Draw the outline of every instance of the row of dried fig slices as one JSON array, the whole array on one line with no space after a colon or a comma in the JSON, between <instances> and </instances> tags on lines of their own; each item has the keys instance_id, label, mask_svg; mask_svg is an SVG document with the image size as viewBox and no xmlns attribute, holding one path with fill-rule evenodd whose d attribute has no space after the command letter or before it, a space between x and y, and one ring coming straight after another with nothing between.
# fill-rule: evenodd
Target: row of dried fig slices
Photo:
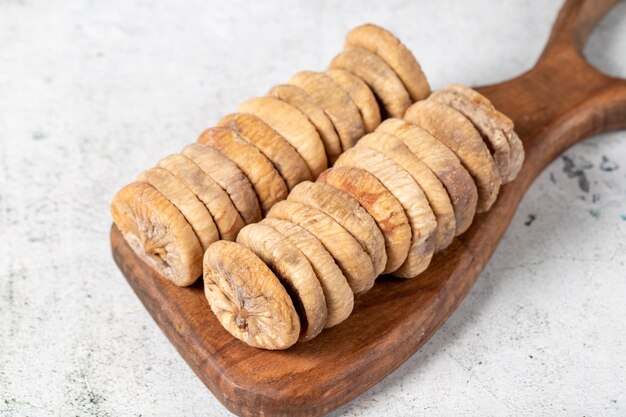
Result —
<instances>
[{"instance_id":1,"label":"row of dried fig slices","mask_svg":"<svg viewBox=\"0 0 626 417\"><path fill-rule=\"evenodd\" d=\"M413 101L427 97L431 90L411 52L392 34L378 26L365 25L352 30L346 38L345 50L338 55L325 72L304 71L296 74L288 83L272 88L266 96L247 100L238 109L201 134L197 142L162 160L116 194L110 207L114 221L138 256L171 281L180 286L193 284L201 274L203 252L214 242L221 240L233 241L244 225L257 222L301 182L315 179L345 151L351 148L362 136L375 130L384 115L401 116Z\"/></svg>"},{"instance_id":2,"label":"row of dried fig slices","mask_svg":"<svg viewBox=\"0 0 626 417\"><path fill-rule=\"evenodd\" d=\"M445 248L472 223L475 213L488 210L496 199L500 186L516 177L524 159L522 143L514 132L512 122L476 91L456 83L409 106L400 118L389 118L338 157L333 167L321 173L316 182L305 181L293 188L286 200L276 203L260 223L248 225L240 231L236 242L218 242L209 247L204 258L205 293L213 311L228 332L251 346L268 349L285 349L297 342L310 340L326 328L339 324L349 316L354 306L354 297L370 289L380 274L390 274L403 278L415 278L428 267L434 253Z\"/></svg>"}]
</instances>

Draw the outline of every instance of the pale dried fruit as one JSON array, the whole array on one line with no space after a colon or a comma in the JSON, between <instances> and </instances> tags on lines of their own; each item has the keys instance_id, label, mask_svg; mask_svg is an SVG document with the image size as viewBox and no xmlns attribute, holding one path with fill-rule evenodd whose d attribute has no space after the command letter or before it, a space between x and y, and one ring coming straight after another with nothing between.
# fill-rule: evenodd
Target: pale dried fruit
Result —
<instances>
[{"instance_id":1,"label":"pale dried fruit","mask_svg":"<svg viewBox=\"0 0 626 417\"><path fill-rule=\"evenodd\" d=\"M405 120L426 130L449 147L457 155L464 166L472 176L476 184L478 192L477 212L487 211L496 200L501 182L495 163L487 147L478 132L467 118L451 107L433 101L425 100L413 104L407 110L404 116Z\"/></svg>"},{"instance_id":2,"label":"pale dried fruit","mask_svg":"<svg viewBox=\"0 0 626 417\"><path fill-rule=\"evenodd\" d=\"M350 72L340 69L331 69L326 71L326 75L330 77L348 93L360 113L366 133L374 131L381 121L381 115L379 106L372 91L363 80Z\"/></svg>"},{"instance_id":3,"label":"pale dried fruit","mask_svg":"<svg viewBox=\"0 0 626 417\"><path fill-rule=\"evenodd\" d=\"M395 276L406 278L411 278L416 276L427 268L434 252L437 223L432 210L421 188L405 169L384 154L371 149L356 147L343 153L336 163L338 167L345 166L367 170L377 178L398 200L402 205L411 226L412 236L411 244L407 258L400 268L391 273Z\"/></svg>"},{"instance_id":4,"label":"pale dried fruit","mask_svg":"<svg viewBox=\"0 0 626 417\"><path fill-rule=\"evenodd\" d=\"M351 47L347 48L334 58L330 65L330 68L336 68L345 70L352 73L363 80L372 90L382 103L387 114L392 117L402 117L405 111L411 105L411 100L407 91L395 72L379 57L366 49Z\"/></svg>"},{"instance_id":5,"label":"pale dried fruit","mask_svg":"<svg viewBox=\"0 0 626 417\"><path fill-rule=\"evenodd\" d=\"M476 209L477 197L476 185L467 171L461 164L457 156L447 146L423 129L399 119L387 119L375 131L390 133L402 140L416 156L422 160L437 176L448 192L454 211L456 223L456 236L464 232L472 223Z\"/></svg>"},{"instance_id":6,"label":"pale dried fruit","mask_svg":"<svg viewBox=\"0 0 626 417\"><path fill-rule=\"evenodd\" d=\"M376 275L381 274L386 265L387 259L384 238L376 223L370 214L360 206L359 202L352 196L338 189L323 183L314 183L306 181L300 184L292 190L287 200L303 203L320 210L331 217L356 239L371 259Z\"/></svg>"},{"instance_id":7,"label":"pale dried fruit","mask_svg":"<svg viewBox=\"0 0 626 417\"><path fill-rule=\"evenodd\" d=\"M342 227L329 216L320 210L294 201L283 201L276 204L270 211L267 217L287 220L304 228L316 237L324 246L333 257L345 276L353 292L357 294L368 290L373 286L376 275L370 258L356 240Z\"/></svg>"},{"instance_id":8,"label":"pale dried fruit","mask_svg":"<svg viewBox=\"0 0 626 417\"><path fill-rule=\"evenodd\" d=\"M180 211L163 195L147 182L135 182L124 187L116 193L111 204L111 213L115 224L137 256L145 262L165 278L180 286L192 285L202 273L202 248L195 233Z\"/></svg>"},{"instance_id":9,"label":"pale dried fruit","mask_svg":"<svg viewBox=\"0 0 626 417\"><path fill-rule=\"evenodd\" d=\"M322 287L309 261L295 245L272 227L261 224L251 224L242 229L237 238L237 242L245 246L258 256L274 272L289 294L300 319L300 341L307 341L318 335L323 330L327 316L327 310Z\"/></svg>"},{"instance_id":10,"label":"pale dried fruit","mask_svg":"<svg viewBox=\"0 0 626 417\"><path fill-rule=\"evenodd\" d=\"M352 147L356 142L364 133L364 126L358 110L348 93L341 88L342 87L325 74L308 71L302 71L293 76L288 84L299 86L317 101L320 106L332 121L340 139L343 151Z\"/></svg>"},{"instance_id":11,"label":"pale dried fruit","mask_svg":"<svg viewBox=\"0 0 626 417\"><path fill-rule=\"evenodd\" d=\"M249 180L255 191L264 215L278 201L285 199L288 193L287 185L274 166L255 146L242 139L235 131L227 128L208 128L200 136L197 141L217 150L236 164Z\"/></svg>"},{"instance_id":12,"label":"pale dried fruit","mask_svg":"<svg viewBox=\"0 0 626 417\"><path fill-rule=\"evenodd\" d=\"M327 308L327 318L325 328L332 327L344 321L352 312L354 305L354 295L344 275L330 254L318 239L304 228L288 221L272 218L265 218L261 223L272 227L295 245L308 259L315 272L323 290Z\"/></svg>"},{"instance_id":13,"label":"pale dried fruit","mask_svg":"<svg viewBox=\"0 0 626 417\"><path fill-rule=\"evenodd\" d=\"M182 154L190 159L212 178L226 191L237 210L246 224L257 222L261 219L261 211L258 199L249 181L237 165L218 151L206 145L199 143L194 143L184 148Z\"/></svg>"},{"instance_id":14,"label":"pale dried fruit","mask_svg":"<svg viewBox=\"0 0 626 417\"><path fill-rule=\"evenodd\" d=\"M409 93L412 100L416 101L424 99L430 95L430 88L427 80L422 71L420 66L411 52L401 41L388 31L380 27L373 24L365 24L350 31L346 37L345 47L353 46L366 49L382 58L396 73Z\"/></svg>"},{"instance_id":15,"label":"pale dried fruit","mask_svg":"<svg viewBox=\"0 0 626 417\"><path fill-rule=\"evenodd\" d=\"M391 134L382 132L374 132L363 137L356 146L373 149L382 153L392 159L406 170L413 178L423 191L436 218L437 224L435 243L435 251L442 250L450 244L455 236L456 222L452 205L448 194L442 183L426 164L415 155L402 140Z\"/></svg>"},{"instance_id":16,"label":"pale dried fruit","mask_svg":"<svg viewBox=\"0 0 626 417\"><path fill-rule=\"evenodd\" d=\"M385 186L374 176L365 170L353 168L335 166L321 174L317 181L330 185L347 193L357 200L362 207L372 216L382 233L385 241L385 249L387 256L387 262L383 273L387 273L398 269L406 260L411 242L412 233L408 219L401 204Z\"/></svg>"},{"instance_id":17,"label":"pale dried fruit","mask_svg":"<svg viewBox=\"0 0 626 417\"><path fill-rule=\"evenodd\" d=\"M295 149L277 132L259 118L251 114L234 113L224 117L218 122L217 126L231 129L235 131L245 140L255 145L274 165L290 189L299 183L303 181L312 179L311 174L305 162Z\"/></svg>"},{"instance_id":18,"label":"pale dried fruit","mask_svg":"<svg viewBox=\"0 0 626 417\"><path fill-rule=\"evenodd\" d=\"M515 132L513 122L507 116L496 110L492 103L485 97L476 91L460 84L451 84L444 89L432 94L428 99L452 106L471 121L489 145L503 183L511 181L517 176L524 160L524 149L521 141Z\"/></svg>"},{"instance_id":19,"label":"pale dried fruit","mask_svg":"<svg viewBox=\"0 0 626 417\"><path fill-rule=\"evenodd\" d=\"M266 349L286 349L297 342L300 332L300 322L292 301L287 292L276 276L258 256L244 246L233 242L217 241L204 254L204 282L205 294L212 311L225 329L236 338L254 347Z\"/></svg>"},{"instance_id":20,"label":"pale dried fruit","mask_svg":"<svg viewBox=\"0 0 626 417\"><path fill-rule=\"evenodd\" d=\"M273 88L268 92L268 96L274 97L291 105L303 113L316 128L323 142L328 161L332 164L342 151L340 139L331 120L316 100L300 87L288 84L283 84Z\"/></svg>"},{"instance_id":21,"label":"pale dried fruit","mask_svg":"<svg viewBox=\"0 0 626 417\"><path fill-rule=\"evenodd\" d=\"M205 205L209 211L218 230L220 239L229 240L235 240L238 231L245 225L239 213L233 204L227 193L207 174L203 171L193 162L185 156L181 154L174 154L162 160L158 163L159 167L167 170L185 184Z\"/></svg>"},{"instance_id":22,"label":"pale dried fruit","mask_svg":"<svg viewBox=\"0 0 626 417\"><path fill-rule=\"evenodd\" d=\"M324 144L314 125L310 121L301 111L287 103L272 97L258 97L247 100L239 107L238 112L254 114L269 125L288 141L296 150L305 161L311 173L312 178L316 178L328 165Z\"/></svg>"},{"instance_id":23,"label":"pale dried fruit","mask_svg":"<svg viewBox=\"0 0 626 417\"><path fill-rule=\"evenodd\" d=\"M167 170L156 167L143 172L138 177L137 181L142 182L147 182L167 198L181 212L196 234L201 245L204 251L212 243L219 240L219 234L211 216L207 208L190 189L185 186L184 183Z\"/></svg>"}]
</instances>

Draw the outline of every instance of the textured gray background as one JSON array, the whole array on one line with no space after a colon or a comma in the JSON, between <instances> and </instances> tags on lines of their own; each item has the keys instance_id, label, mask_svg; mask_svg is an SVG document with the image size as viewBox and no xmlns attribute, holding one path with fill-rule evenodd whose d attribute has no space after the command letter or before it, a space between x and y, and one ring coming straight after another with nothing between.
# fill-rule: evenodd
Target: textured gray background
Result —
<instances>
[{"instance_id":1,"label":"textured gray background","mask_svg":"<svg viewBox=\"0 0 626 417\"><path fill-rule=\"evenodd\" d=\"M107 235L110 223L108 205L113 193L141 170L196 138L197 134L248 97L258 95L302 69L323 69L342 44L343 35L354 25L370 20L390 28L414 51L435 89L454 81L476 85L504 80L530 67L540 51L560 1L348 1L338 2L148 1L62 1L0 0L0 416L223 416L229 414L201 384L156 327L112 262ZM526 197L496 253L466 300L430 342L390 377L336 413L340 416L411 415L626 415L626 131L593 138L569 150L543 173ZM599 27L587 48L591 60L606 72L626 76L626 4L622 3Z\"/></svg>"}]
</instances>

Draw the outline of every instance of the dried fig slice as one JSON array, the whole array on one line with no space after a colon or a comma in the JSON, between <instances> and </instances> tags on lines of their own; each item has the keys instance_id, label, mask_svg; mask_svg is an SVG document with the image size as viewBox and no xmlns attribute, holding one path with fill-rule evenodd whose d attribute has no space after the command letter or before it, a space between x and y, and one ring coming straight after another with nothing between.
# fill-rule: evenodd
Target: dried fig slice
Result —
<instances>
[{"instance_id":1,"label":"dried fig slice","mask_svg":"<svg viewBox=\"0 0 626 417\"><path fill-rule=\"evenodd\" d=\"M181 153L190 159L212 178L226 191L237 210L246 224L257 222L261 219L261 211L258 199L249 181L235 163L215 149L209 146L199 143L196 143L186 146Z\"/></svg>"},{"instance_id":2,"label":"dried fig slice","mask_svg":"<svg viewBox=\"0 0 626 417\"><path fill-rule=\"evenodd\" d=\"M330 254L318 239L304 228L290 222L274 218L266 218L259 223L274 228L293 244L306 256L314 270L322 287L327 307L327 316L325 328L330 328L344 321L352 312L354 305L354 295L344 275Z\"/></svg>"},{"instance_id":3,"label":"dried fig slice","mask_svg":"<svg viewBox=\"0 0 626 417\"><path fill-rule=\"evenodd\" d=\"M352 73L363 80L372 90L376 96L380 99L387 114L392 117L402 117L406 109L410 106L411 102L409 95L404 86L394 71L379 57L366 49L351 47L343 51L332 60L329 68L336 69L343 69Z\"/></svg>"},{"instance_id":4,"label":"dried fig slice","mask_svg":"<svg viewBox=\"0 0 626 417\"><path fill-rule=\"evenodd\" d=\"M162 194L149 184L144 182L135 182L124 187L116 193L111 204L111 213L115 224L137 256L149 265L165 278L180 286L192 285L202 273L202 248L195 233L180 211Z\"/></svg>"},{"instance_id":5,"label":"dried fig slice","mask_svg":"<svg viewBox=\"0 0 626 417\"><path fill-rule=\"evenodd\" d=\"M300 184L292 190L287 200L303 203L320 210L331 217L357 240L371 259L376 276L381 274L386 265L387 259L384 238L376 223L370 214L360 206L359 202L350 195L338 189L323 183L314 183L306 181Z\"/></svg>"},{"instance_id":6,"label":"dried fig slice","mask_svg":"<svg viewBox=\"0 0 626 417\"><path fill-rule=\"evenodd\" d=\"M208 128L199 136L198 142L205 144L217 150L235 163L246 176L252 185L258 198L264 215L276 202L286 198L288 194L287 185L274 166L256 147L243 139L233 130L225 128Z\"/></svg>"},{"instance_id":7,"label":"dried fig slice","mask_svg":"<svg viewBox=\"0 0 626 417\"><path fill-rule=\"evenodd\" d=\"M408 257L400 268L391 273L395 276L405 278L411 278L416 276L427 268L434 252L437 223L432 210L421 188L405 169L384 154L368 148L355 147L343 153L337 161L336 166L345 166L367 170L377 178L398 200L404 209L411 226L412 236Z\"/></svg>"},{"instance_id":8,"label":"dried fig slice","mask_svg":"<svg viewBox=\"0 0 626 417\"><path fill-rule=\"evenodd\" d=\"M158 163L159 167L167 170L181 181L204 203L212 217L213 221L217 227L220 239L229 240L233 241L241 228L245 225L243 220L230 199L227 193L207 174L203 171L193 162L182 154L174 154L162 160Z\"/></svg>"},{"instance_id":9,"label":"dried fig slice","mask_svg":"<svg viewBox=\"0 0 626 417\"><path fill-rule=\"evenodd\" d=\"M324 144L327 158L330 163L333 163L342 151L339 137L331 120L314 98L301 88L297 86L288 84L283 84L273 88L268 92L268 96L276 98L291 105L303 113L310 121L314 125Z\"/></svg>"},{"instance_id":10,"label":"dried fig slice","mask_svg":"<svg viewBox=\"0 0 626 417\"><path fill-rule=\"evenodd\" d=\"M444 89L432 94L428 99L451 106L468 118L490 146L491 151L503 183L512 181L517 175L522 165L524 158L524 149L521 141L515 132L513 122L505 115L496 110L492 103L485 97L473 89L460 84L451 84Z\"/></svg>"},{"instance_id":11,"label":"dried fig slice","mask_svg":"<svg viewBox=\"0 0 626 417\"><path fill-rule=\"evenodd\" d=\"M217 126L231 129L235 131L245 140L257 147L274 165L284 180L290 190L297 184L303 181L312 179L310 172L304 160L292 146L279 134L267 124L257 117L251 114L234 113L224 117L218 122Z\"/></svg>"},{"instance_id":12,"label":"dried fig slice","mask_svg":"<svg viewBox=\"0 0 626 417\"><path fill-rule=\"evenodd\" d=\"M318 102L320 106L332 121L341 141L342 150L346 150L353 146L356 142L364 133L364 126L358 110L348 93L329 77L323 73L319 73L310 71L301 71L293 76L288 84L299 86Z\"/></svg>"},{"instance_id":13,"label":"dried fig slice","mask_svg":"<svg viewBox=\"0 0 626 417\"><path fill-rule=\"evenodd\" d=\"M342 227L329 216L322 211L298 202L286 200L278 203L270 210L267 217L285 220L303 227L317 238L333 257L345 276L353 292L357 294L368 290L373 286L376 275L370 258L356 240Z\"/></svg>"},{"instance_id":14,"label":"dried fig slice","mask_svg":"<svg viewBox=\"0 0 626 417\"><path fill-rule=\"evenodd\" d=\"M404 117L405 120L426 130L449 147L459 158L461 162L476 182L478 193L477 212L483 212L489 209L497 197L501 181L493 159L487 147L478 132L467 118L451 107L433 101L425 100L413 104L407 110Z\"/></svg>"},{"instance_id":15,"label":"dried fig slice","mask_svg":"<svg viewBox=\"0 0 626 417\"><path fill-rule=\"evenodd\" d=\"M430 95L430 88L428 82L419 65L412 53L403 43L390 32L374 24L364 24L350 31L346 37L345 44L346 47L359 47L368 50L382 58L384 62L393 69L400 79L411 97L412 101L416 101L424 99Z\"/></svg>"},{"instance_id":16,"label":"dried fig slice","mask_svg":"<svg viewBox=\"0 0 626 417\"><path fill-rule=\"evenodd\" d=\"M253 347L267 349L286 349L297 342L300 332L300 322L291 299L280 281L262 260L245 246L233 242L217 241L204 254L204 282L205 294L213 312L222 325L231 335Z\"/></svg>"},{"instance_id":17,"label":"dried fig slice","mask_svg":"<svg viewBox=\"0 0 626 417\"><path fill-rule=\"evenodd\" d=\"M441 182L425 163L418 158L405 144L402 140L391 134L382 132L374 132L363 137L356 146L372 149L382 153L392 159L408 172L424 192L437 221L437 227L435 241L435 251L442 250L451 243L455 235L456 223L452 204L445 188Z\"/></svg>"},{"instance_id":18,"label":"dried fig slice","mask_svg":"<svg viewBox=\"0 0 626 417\"><path fill-rule=\"evenodd\" d=\"M269 125L288 141L296 150L305 161L311 173L312 178L316 178L328 165L323 142L315 127L301 111L287 103L272 97L256 97L246 101L239 107L238 112L253 114Z\"/></svg>"},{"instance_id":19,"label":"dried fig slice","mask_svg":"<svg viewBox=\"0 0 626 417\"><path fill-rule=\"evenodd\" d=\"M476 208L477 198L477 191L476 186L470 175L460 162L457 156L445 145L425 130L399 119L387 119L375 131L390 133L402 140L417 157L421 159L437 176L448 192L454 211L456 223L456 236L464 232L472 223Z\"/></svg>"},{"instance_id":20,"label":"dried fig slice","mask_svg":"<svg viewBox=\"0 0 626 417\"><path fill-rule=\"evenodd\" d=\"M327 75L347 92L357 108L363 121L364 128L366 133L372 132L380 124L381 120L380 108L372 91L362 79L347 71L340 69L331 69L326 71Z\"/></svg>"},{"instance_id":21,"label":"dried fig slice","mask_svg":"<svg viewBox=\"0 0 626 417\"><path fill-rule=\"evenodd\" d=\"M168 199L181 212L196 234L204 251L212 243L219 240L219 234L211 216L207 208L190 189L185 186L184 183L167 170L161 168L155 167L141 173L136 181L149 183L151 185Z\"/></svg>"},{"instance_id":22,"label":"dried fig slice","mask_svg":"<svg viewBox=\"0 0 626 417\"><path fill-rule=\"evenodd\" d=\"M401 204L393 195L375 176L364 170L353 168L335 166L321 174L317 181L337 188L349 194L357 200L373 218L383 234L387 258L387 262L383 273L388 273L397 270L406 260L411 243L412 232L408 219Z\"/></svg>"},{"instance_id":23,"label":"dried fig slice","mask_svg":"<svg viewBox=\"0 0 626 417\"><path fill-rule=\"evenodd\" d=\"M307 341L318 335L323 329L326 322L327 314L326 303L321 285L309 261L295 245L272 227L260 224L251 224L243 228L238 235L237 243L241 244L249 249L268 265L270 269L274 272L289 294L300 319L300 341Z\"/></svg>"}]
</instances>

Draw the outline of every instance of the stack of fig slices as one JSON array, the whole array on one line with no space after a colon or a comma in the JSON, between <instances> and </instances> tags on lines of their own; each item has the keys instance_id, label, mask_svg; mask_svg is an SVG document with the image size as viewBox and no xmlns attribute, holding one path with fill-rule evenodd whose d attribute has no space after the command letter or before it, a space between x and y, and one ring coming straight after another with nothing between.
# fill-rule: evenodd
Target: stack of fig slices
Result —
<instances>
[{"instance_id":1,"label":"stack of fig slices","mask_svg":"<svg viewBox=\"0 0 626 417\"><path fill-rule=\"evenodd\" d=\"M354 297L370 289L379 275L390 274L402 278L415 278L427 268L435 252L445 249L454 238L469 227L476 213L488 210L496 199L501 185L515 178L524 160L523 148L510 120L495 109L488 100L471 89L460 85L451 85L410 106L402 118L389 118L338 157L333 167L323 172L315 182L305 181L293 188L285 201L277 202L260 223L247 225L240 231L236 242L217 242L206 251L204 259L204 278L205 292L211 308L224 327L234 336L252 346L268 349L285 349L297 342L310 340L325 328L334 326L348 318L354 306Z\"/></svg>"},{"instance_id":2,"label":"stack of fig slices","mask_svg":"<svg viewBox=\"0 0 626 417\"><path fill-rule=\"evenodd\" d=\"M250 346L268 349L285 349L347 319L354 308L355 296L369 290L382 273L412 279L425 270L436 252L444 249L471 225L475 214L489 209L497 197L501 185L516 178L524 159L524 150L511 121L475 90L455 84L433 94L413 54L392 33L369 23L348 33L343 51L333 59L327 72L298 72L288 83L272 88L266 96L246 100L235 113L225 117L177 155L167 157L116 194L111 209L115 223L137 255L177 285L192 285L203 271L205 292L213 312L227 331Z\"/></svg>"},{"instance_id":3,"label":"stack of fig slices","mask_svg":"<svg viewBox=\"0 0 626 417\"><path fill-rule=\"evenodd\" d=\"M202 274L202 256L209 245L219 240L234 241L242 226L257 222L278 202L286 198L290 190L303 181L314 180L345 151L352 147L362 136L375 130L385 114L401 116L412 101L425 98L431 93L427 81L410 51L388 31L373 25L364 25L352 31L347 37L345 50L334 59L329 70L322 72L302 71L285 84L272 88L266 96L253 98L241 104L237 112L224 117L213 127L204 131L195 143L184 148L179 154L168 156L117 193L112 202L111 211L115 223L137 255L166 278L181 286L193 284Z\"/></svg>"}]
</instances>

